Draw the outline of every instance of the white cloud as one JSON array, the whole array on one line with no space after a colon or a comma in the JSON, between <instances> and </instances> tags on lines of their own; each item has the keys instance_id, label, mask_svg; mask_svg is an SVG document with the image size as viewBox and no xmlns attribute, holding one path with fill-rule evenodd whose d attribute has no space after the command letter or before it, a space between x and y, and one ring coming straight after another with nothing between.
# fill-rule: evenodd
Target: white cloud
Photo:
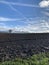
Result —
<instances>
[{"instance_id":1,"label":"white cloud","mask_svg":"<svg viewBox=\"0 0 49 65\"><path fill-rule=\"evenodd\" d=\"M11 5L16 5L21 6L32 7L39 7L37 5L27 4L16 2L12 2L4 1L0 1L0 3Z\"/></svg>"},{"instance_id":2,"label":"white cloud","mask_svg":"<svg viewBox=\"0 0 49 65\"><path fill-rule=\"evenodd\" d=\"M8 31L10 28L12 31L12 33L17 33L18 31L18 33L22 32L26 32L30 33L34 32L39 28L31 25L26 25L28 26L16 26L12 28L10 27L11 28L7 27L3 27L0 29L4 30L3 29L6 31Z\"/></svg>"},{"instance_id":3,"label":"white cloud","mask_svg":"<svg viewBox=\"0 0 49 65\"><path fill-rule=\"evenodd\" d=\"M43 7L48 7L49 5L49 0L44 0L40 2L39 5L40 7L45 8Z\"/></svg>"},{"instance_id":4,"label":"white cloud","mask_svg":"<svg viewBox=\"0 0 49 65\"><path fill-rule=\"evenodd\" d=\"M10 27L5 25L1 25L0 23L1 27L0 25L0 31L8 31L10 28L12 31L12 33L23 33L21 32L25 33L23 32L27 33L25 32L34 33L38 33L49 32L49 22L44 20L40 20L42 21L40 23L32 24L33 25L29 24L25 26L22 26L18 25L20 26Z\"/></svg>"},{"instance_id":5,"label":"white cloud","mask_svg":"<svg viewBox=\"0 0 49 65\"><path fill-rule=\"evenodd\" d=\"M49 12L45 11L40 12L44 14L44 15L49 16Z\"/></svg>"},{"instance_id":6,"label":"white cloud","mask_svg":"<svg viewBox=\"0 0 49 65\"><path fill-rule=\"evenodd\" d=\"M24 31L23 32L36 33L49 32L49 23L44 20L41 20L41 22L36 24L31 24L33 25L29 24L26 26L17 26L13 28L13 32L22 31L20 32Z\"/></svg>"},{"instance_id":7,"label":"white cloud","mask_svg":"<svg viewBox=\"0 0 49 65\"><path fill-rule=\"evenodd\" d=\"M12 18L0 17L0 21L12 21L23 20L23 17L22 19L20 18Z\"/></svg>"}]
</instances>

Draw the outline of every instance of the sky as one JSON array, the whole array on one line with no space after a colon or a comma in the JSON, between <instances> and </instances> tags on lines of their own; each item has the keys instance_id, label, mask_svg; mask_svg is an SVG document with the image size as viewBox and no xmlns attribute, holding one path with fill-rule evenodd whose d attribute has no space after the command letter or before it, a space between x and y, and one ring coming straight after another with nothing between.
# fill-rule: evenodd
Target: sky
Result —
<instances>
[{"instance_id":1,"label":"sky","mask_svg":"<svg viewBox=\"0 0 49 65\"><path fill-rule=\"evenodd\" d=\"M49 32L49 0L0 0L0 31L9 31L7 30L11 29L13 33L19 32L23 32L34 33L38 33Z\"/></svg>"}]
</instances>

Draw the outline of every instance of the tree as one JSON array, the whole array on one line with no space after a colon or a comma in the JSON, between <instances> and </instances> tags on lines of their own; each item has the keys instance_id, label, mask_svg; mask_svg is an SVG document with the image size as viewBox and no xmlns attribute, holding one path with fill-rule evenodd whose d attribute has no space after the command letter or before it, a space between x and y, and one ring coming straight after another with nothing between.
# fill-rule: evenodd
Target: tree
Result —
<instances>
[{"instance_id":1,"label":"tree","mask_svg":"<svg viewBox=\"0 0 49 65\"><path fill-rule=\"evenodd\" d=\"M9 33L13 32L11 31L13 30L9 29Z\"/></svg>"}]
</instances>

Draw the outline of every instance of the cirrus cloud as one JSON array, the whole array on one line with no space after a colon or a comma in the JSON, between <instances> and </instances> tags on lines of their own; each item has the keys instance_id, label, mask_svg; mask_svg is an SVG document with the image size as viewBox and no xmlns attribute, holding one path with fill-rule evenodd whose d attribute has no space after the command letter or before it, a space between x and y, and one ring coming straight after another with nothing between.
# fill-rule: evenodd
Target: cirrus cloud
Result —
<instances>
[{"instance_id":1,"label":"cirrus cloud","mask_svg":"<svg viewBox=\"0 0 49 65\"><path fill-rule=\"evenodd\" d=\"M40 12L44 14L44 15L49 16L49 12L45 11Z\"/></svg>"},{"instance_id":2,"label":"cirrus cloud","mask_svg":"<svg viewBox=\"0 0 49 65\"><path fill-rule=\"evenodd\" d=\"M27 4L23 3L15 2L4 1L0 1L0 3L1 3L9 5L14 5L19 6L30 7L39 7L37 5Z\"/></svg>"},{"instance_id":3,"label":"cirrus cloud","mask_svg":"<svg viewBox=\"0 0 49 65\"><path fill-rule=\"evenodd\" d=\"M13 21L22 20L24 19L18 18L12 18L0 17L0 21Z\"/></svg>"}]
</instances>

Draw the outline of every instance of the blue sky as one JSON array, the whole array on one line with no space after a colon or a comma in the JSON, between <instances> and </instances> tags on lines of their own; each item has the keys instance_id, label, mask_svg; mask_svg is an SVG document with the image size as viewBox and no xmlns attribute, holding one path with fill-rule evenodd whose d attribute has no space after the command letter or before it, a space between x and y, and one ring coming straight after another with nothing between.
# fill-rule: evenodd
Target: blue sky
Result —
<instances>
[{"instance_id":1,"label":"blue sky","mask_svg":"<svg viewBox=\"0 0 49 65\"><path fill-rule=\"evenodd\" d=\"M12 29L12 32L18 32L16 31L23 32L36 33L49 32L49 0L0 0L0 31L6 31L10 29Z\"/></svg>"}]
</instances>

